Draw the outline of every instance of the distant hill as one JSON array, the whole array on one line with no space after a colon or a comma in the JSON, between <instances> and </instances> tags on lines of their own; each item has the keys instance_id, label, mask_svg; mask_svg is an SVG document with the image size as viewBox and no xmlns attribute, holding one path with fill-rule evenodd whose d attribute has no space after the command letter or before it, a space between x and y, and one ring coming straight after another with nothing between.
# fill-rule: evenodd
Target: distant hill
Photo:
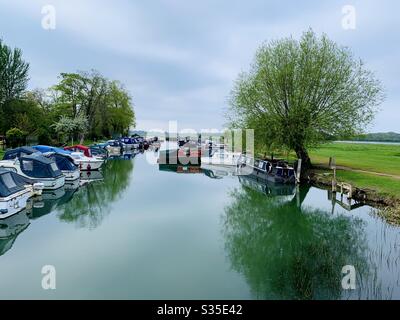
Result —
<instances>
[{"instance_id":1,"label":"distant hill","mask_svg":"<svg viewBox=\"0 0 400 320\"><path fill-rule=\"evenodd\" d=\"M398 133L392 132L389 132L385 133L371 133L358 136L352 139L352 140L359 141L368 141L387 142L400 142L400 134Z\"/></svg>"}]
</instances>

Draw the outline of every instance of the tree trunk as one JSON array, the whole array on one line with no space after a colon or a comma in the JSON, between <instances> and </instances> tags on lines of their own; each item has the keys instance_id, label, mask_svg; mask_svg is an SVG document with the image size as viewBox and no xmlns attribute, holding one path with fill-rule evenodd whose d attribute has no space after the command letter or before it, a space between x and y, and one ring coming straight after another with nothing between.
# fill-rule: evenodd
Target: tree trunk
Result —
<instances>
[{"instance_id":1,"label":"tree trunk","mask_svg":"<svg viewBox=\"0 0 400 320\"><path fill-rule=\"evenodd\" d=\"M311 168L311 160L309 156L308 152L303 146L299 146L299 147L295 149L296 154L298 158L302 160L301 169L301 176L304 180L305 177L305 173L307 172L307 170Z\"/></svg>"}]
</instances>

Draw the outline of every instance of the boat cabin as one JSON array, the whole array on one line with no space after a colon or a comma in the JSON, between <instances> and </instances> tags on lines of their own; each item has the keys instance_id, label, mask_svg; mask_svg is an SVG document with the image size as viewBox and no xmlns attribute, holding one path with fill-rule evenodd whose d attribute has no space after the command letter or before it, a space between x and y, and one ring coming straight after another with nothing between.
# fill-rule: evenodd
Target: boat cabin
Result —
<instances>
[{"instance_id":1,"label":"boat cabin","mask_svg":"<svg viewBox=\"0 0 400 320\"><path fill-rule=\"evenodd\" d=\"M56 163L56 162L41 155L31 154L33 155L27 155L20 158L20 163L21 171L26 175L33 178L56 178L63 175Z\"/></svg>"},{"instance_id":2,"label":"boat cabin","mask_svg":"<svg viewBox=\"0 0 400 320\"><path fill-rule=\"evenodd\" d=\"M90 148L82 145L77 145L73 146L65 147L64 150L66 150L74 152L81 152L87 157L92 157L91 151Z\"/></svg>"},{"instance_id":3,"label":"boat cabin","mask_svg":"<svg viewBox=\"0 0 400 320\"><path fill-rule=\"evenodd\" d=\"M25 147L21 147L14 149L8 150L4 155L3 160L10 160L19 159L23 156L28 155L30 155L37 152L39 151L31 147L23 146Z\"/></svg>"}]
</instances>

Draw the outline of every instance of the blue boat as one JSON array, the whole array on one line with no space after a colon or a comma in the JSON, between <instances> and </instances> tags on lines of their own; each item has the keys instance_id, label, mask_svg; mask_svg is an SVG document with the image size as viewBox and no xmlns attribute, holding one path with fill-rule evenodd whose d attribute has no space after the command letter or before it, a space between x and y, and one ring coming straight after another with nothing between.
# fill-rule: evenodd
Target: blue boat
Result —
<instances>
[{"instance_id":1,"label":"blue boat","mask_svg":"<svg viewBox=\"0 0 400 320\"><path fill-rule=\"evenodd\" d=\"M0 161L0 167L17 173L36 182L40 182L43 183L44 189L57 189L61 187L65 184L65 177L62 173L58 168L56 163L52 160L43 156L40 152L36 152L30 155L26 155L22 156L18 159L4 160Z\"/></svg>"},{"instance_id":2,"label":"blue boat","mask_svg":"<svg viewBox=\"0 0 400 320\"><path fill-rule=\"evenodd\" d=\"M32 148L42 153L45 157L50 159L54 161L59 169L65 176L65 181L74 181L80 178L80 172L78 166L74 163L74 159L71 156L71 152L60 148L42 145L34 146Z\"/></svg>"},{"instance_id":3,"label":"blue boat","mask_svg":"<svg viewBox=\"0 0 400 320\"><path fill-rule=\"evenodd\" d=\"M38 151L43 153L54 152L59 154L70 155L71 155L71 151L65 150L61 148L49 146L43 145L35 145L37 146L32 146L32 148Z\"/></svg>"},{"instance_id":4,"label":"blue boat","mask_svg":"<svg viewBox=\"0 0 400 320\"><path fill-rule=\"evenodd\" d=\"M22 157L26 155L30 155L39 151L31 147L23 146L25 147L21 147L13 149L6 151L4 155L3 160L10 160L19 159Z\"/></svg>"}]
</instances>

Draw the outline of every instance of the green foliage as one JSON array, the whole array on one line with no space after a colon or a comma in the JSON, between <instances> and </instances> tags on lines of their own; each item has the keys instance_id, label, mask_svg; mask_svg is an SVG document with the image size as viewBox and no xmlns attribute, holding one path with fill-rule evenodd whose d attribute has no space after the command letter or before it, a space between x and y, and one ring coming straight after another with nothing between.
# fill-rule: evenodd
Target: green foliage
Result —
<instances>
[{"instance_id":1,"label":"green foliage","mask_svg":"<svg viewBox=\"0 0 400 320\"><path fill-rule=\"evenodd\" d=\"M12 128L6 132L6 142L14 148L23 144L26 138L27 134L27 133L23 131L18 128Z\"/></svg>"},{"instance_id":2,"label":"green foliage","mask_svg":"<svg viewBox=\"0 0 400 320\"><path fill-rule=\"evenodd\" d=\"M309 186L300 188L298 198L283 197L268 195L246 187L234 189L231 195L232 200L225 209L224 222L224 231L225 247L233 269L243 275L250 288L255 299L340 299L342 293L340 269L347 264L355 265L359 276L366 280L370 275L366 247L366 241L363 221L358 219L339 215L332 216L329 211L317 210L302 204L309 190Z\"/></svg>"},{"instance_id":3,"label":"green foliage","mask_svg":"<svg viewBox=\"0 0 400 320\"><path fill-rule=\"evenodd\" d=\"M59 114L73 118L78 116L82 116L86 118L88 122L88 134L91 139L106 136L110 136L116 133L121 134L126 133L129 129L129 127L135 124L135 116L129 94L119 82L108 80L95 71L90 72L68 73L62 73L60 82L52 88L55 98L54 105Z\"/></svg>"},{"instance_id":4,"label":"green foliage","mask_svg":"<svg viewBox=\"0 0 400 320\"><path fill-rule=\"evenodd\" d=\"M248 73L242 73L237 80L232 91L230 101L231 107L227 115L231 127L255 129L255 148L263 146L272 149L276 148L294 150L298 157L302 158L305 165L309 164L307 148L321 144L331 135L338 136L351 136L361 132L373 118L378 106L383 99L381 84L348 49L340 47L324 35L319 38L311 30L304 33L300 41L289 38L264 44L257 51L253 65Z\"/></svg>"},{"instance_id":5,"label":"green foliage","mask_svg":"<svg viewBox=\"0 0 400 320\"><path fill-rule=\"evenodd\" d=\"M54 123L52 126L57 133L62 137L67 137L72 139L72 144L73 142L73 137L78 134L81 135L82 140L85 133L88 129L88 120L84 116L78 115L78 116L74 118L70 118L66 116L61 116L61 117L58 122Z\"/></svg>"},{"instance_id":6,"label":"green foliage","mask_svg":"<svg viewBox=\"0 0 400 320\"><path fill-rule=\"evenodd\" d=\"M19 98L26 89L28 80L28 76L29 64L22 60L22 51L16 48L12 49L3 43L0 38L0 106L6 102L13 99Z\"/></svg>"},{"instance_id":7,"label":"green foliage","mask_svg":"<svg viewBox=\"0 0 400 320\"><path fill-rule=\"evenodd\" d=\"M400 134L393 132L388 132L386 133L370 133L357 136L353 139L351 140L360 141L367 141L386 142L400 142Z\"/></svg>"},{"instance_id":8,"label":"green foliage","mask_svg":"<svg viewBox=\"0 0 400 320\"><path fill-rule=\"evenodd\" d=\"M59 82L48 90L38 89L29 92L25 91L27 87L29 64L23 61L21 50L8 48L0 39L0 134L3 134L12 128L18 128L27 135L35 137L43 144L48 144L59 138L74 138L83 140L86 134L88 139L95 139L128 133L130 127L135 125L135 114L133 110L131 97L125 88L117 81L110 81L96 71L69 73L61 73Z\"/></svg>"}]
</instances>

